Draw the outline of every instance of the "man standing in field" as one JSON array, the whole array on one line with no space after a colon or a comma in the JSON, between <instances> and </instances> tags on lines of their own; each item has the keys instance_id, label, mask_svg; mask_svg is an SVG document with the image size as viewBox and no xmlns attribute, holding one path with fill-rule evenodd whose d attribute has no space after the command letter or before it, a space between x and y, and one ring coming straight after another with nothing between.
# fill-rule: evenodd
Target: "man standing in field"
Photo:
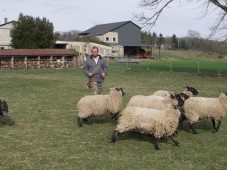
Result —
<instances>
[{"instance_id":1,"label":"man standing in field","mask_svg":"<svg viewBox=\"0 0 227 170\"><path fill-rule=\"evenodd\" d=\"M102 92L104 78L106 77L108 68L106 61L99 55L99 50L97 47L93 47L91 50L92 55L86 59L85 63L84 61L83 70L85 75L89 78L89 82L93 91L94 95L101 94Z\"/></svg>"}]
</instances>

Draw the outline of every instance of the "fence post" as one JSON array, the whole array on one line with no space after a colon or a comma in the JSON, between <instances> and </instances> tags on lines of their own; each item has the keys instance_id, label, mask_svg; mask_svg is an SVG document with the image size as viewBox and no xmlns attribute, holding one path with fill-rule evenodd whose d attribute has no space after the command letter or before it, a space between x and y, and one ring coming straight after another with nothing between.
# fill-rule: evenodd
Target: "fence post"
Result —
<instances>
[{"instance_id":1,"label":"fence post","mask_svg":"<svg viewBox=\"0 0 227 170\"><path fill-rule=\"evenodd\" d=\"M170 73L172 73L172 62L170 60Z\"/></svg>"},{"instance_id":2,"label":"fence post","mask_svg":"<svg viewBox=\"0 0 227 170\"><path fill-rule=\"evenodd\" d=\"M28 67L27 56L25 56L24 59L25 69L29 68Z\"/></svg>"},{"instance_id":3,"label":"fence post","mask_svg":"<svg viewBox=\"0 0 227 170\"><path fill-rule=\"evenodd\" d=\"M14 68L14 57L11 57L11 68Z\"/></svg>"},{"instance_id":4,"label":"fence post","mask_svg":"<svg viewBox=\"0 0 227 170\"><path fill-rule=\"evenodd\" d=\"M150 71L148 63L147 64L147 71L149 72Z\"/></svg>"},{"instance_id":5,"label":"fence post","mask_svg":"<svg viewBox=\"0 0 227 170\"><path fill-rule=\"evenodd\" d=\"M40 56L39 55L37 59L38 61L37 60L38 68L41 68Z\"/></svg>"},{"instance_id":6,"label":"fence post","mask_svg":"<svg viewBox=\"0 0 227 170\"><path fill-rule=\"evenodd\" d=\"M198 74L200 74L200 65L199 60L197 64L198 70Z\"/></svg>"}]
</instances>

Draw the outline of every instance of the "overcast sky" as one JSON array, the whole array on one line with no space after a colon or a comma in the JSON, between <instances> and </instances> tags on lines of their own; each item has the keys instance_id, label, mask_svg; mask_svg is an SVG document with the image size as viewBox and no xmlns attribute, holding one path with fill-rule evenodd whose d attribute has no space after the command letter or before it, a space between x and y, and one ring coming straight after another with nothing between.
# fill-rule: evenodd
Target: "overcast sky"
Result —
<instances>
[{"instance_id":1,"label":"overcast sky","mask_svg":"<svg viewBox=\"0 0 227 170\"><path fill-rule=\"evenodd\" d=\"M139 0L73 0L25 0L8 0L4 1L1 1L0 10L0 24L4 24L4 18L7 17L9 21L13 20L17 20L21 11L25 15L30 15L34 17L45 17L51 21L54 25L55 31L60 31L79 30L83 31L89 28L98 24L102 24L107 23L124 21L131 20L137 24L134 19L134 13L138 13L145 12L148 14L150 14L138 6ZM151 31L152 32L161 33L165 36L171 36L175 34L179 37L186 36L189 29L192 29L201 33L201 36L205 38L208 36L210 27L215 19L215 13L212 13L212 15L207 15L203 18L204 11L199 4L173 4L162 14L157 24Z\"/></svg>"}]
</instances>

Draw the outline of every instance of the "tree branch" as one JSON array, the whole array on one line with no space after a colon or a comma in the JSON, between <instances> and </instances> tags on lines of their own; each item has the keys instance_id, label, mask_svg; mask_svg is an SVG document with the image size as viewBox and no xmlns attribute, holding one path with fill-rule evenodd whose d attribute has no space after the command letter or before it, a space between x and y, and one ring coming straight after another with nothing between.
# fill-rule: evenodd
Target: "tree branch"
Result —
<instances>
[{"instance_id":1,"label":"tree branch","mask_svg":"<svg viewBox=\"0 0 227 170\"><path fill-rule=\"evenodd\" d=\"M223 10L227 13L227 8L226 4L224 5L223 5L217 0L210 0L210 2L211 2L215 5ZM226 1L226 3L227 3L227 2Z\"/></svg>"},{"instance_id":2,"label":"tree branch","mask_svg":"<svg viewBox=\"0 0 227 170\"><path fill-rule=\"evenodd\" d=\"M150 29L155 25L160 15L163 11L170 3L174 1L175 0L170 0L167 2L157 11L150 17L145 17L144 14L143 14L138 17L137 15L136 17L139 22L143 22L141 23L143 27L150 27ZM140 5L142 7L146 7L147 10L152 10L157 9L160 4L163 1L161 0L143 0Z\"/></svg>"}]
</instances>

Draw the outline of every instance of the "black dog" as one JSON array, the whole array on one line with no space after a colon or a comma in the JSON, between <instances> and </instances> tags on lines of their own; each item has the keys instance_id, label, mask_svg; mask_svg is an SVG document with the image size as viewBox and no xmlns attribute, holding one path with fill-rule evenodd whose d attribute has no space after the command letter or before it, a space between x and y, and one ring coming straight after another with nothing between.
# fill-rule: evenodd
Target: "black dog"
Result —
<instances>
[{"instance_id":1,"label":"black dog","mask_svg":"<svg viewBox=\"0 0 227 170\"><path fill-rule=\"evenodd\" d=\"M1 101L3 100L0 100L0 115L3 115L4 116L8 114L8 105L6 101L5 100Z\"/></svg>"}]
</instances>

